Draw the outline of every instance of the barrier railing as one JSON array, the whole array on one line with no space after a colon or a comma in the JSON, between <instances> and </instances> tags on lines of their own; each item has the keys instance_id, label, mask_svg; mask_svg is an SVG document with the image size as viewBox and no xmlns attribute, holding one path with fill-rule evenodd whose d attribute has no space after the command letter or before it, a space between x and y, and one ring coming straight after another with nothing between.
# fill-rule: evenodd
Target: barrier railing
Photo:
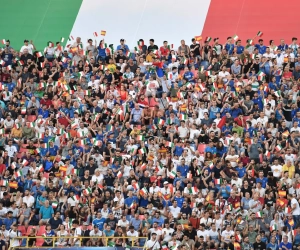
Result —
<instances>
[{"instance_id":1,"label":"barrier railing","mask_svg":"<svg viewBox=\"0 0 300 250\"><path fill-rule=\"evenodd\" d=\"M33 248L31 247L43 248L68 246L70 245L76 247L94 246L93 243L98 241L100 243L105 247L115 247L117 241L117 245L123 244L119 247L129 248L133 247L135 248L139 248L143 249L146 241L148 240L148 237L138 237L122 236L118 237L90 236L52 236L54 237L48 236L21 236L15 237L10 239L10 249L19 248ZM47 246L43 246L43 242L47 242ZM35 242L35 245L29 244L31 242ZM138 244L143 241L142 245Z\"/></svg>"}]
</instances>

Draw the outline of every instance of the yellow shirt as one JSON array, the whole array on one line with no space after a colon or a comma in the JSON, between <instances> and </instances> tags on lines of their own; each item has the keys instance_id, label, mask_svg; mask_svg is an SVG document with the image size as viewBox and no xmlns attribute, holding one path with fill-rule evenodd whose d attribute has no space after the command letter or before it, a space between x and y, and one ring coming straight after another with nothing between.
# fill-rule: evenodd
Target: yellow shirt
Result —
<instances>
[{"instance_id":1,"label":"yellow shirt","mask_svg":"<svg viewBox=\"0 0 300 250\"><path fill-rule=\"evenodd\" d=\"M155 60L153 58L149 53L146 57L146 62L152 62Z\"/></svg>"},{"instance_id":2,"label":"yellow shirt","mask_svg":"<svg viewBox=\"0 0 300 250\"><path fill-rule=\"evenodd\" d=\"M22 138L22 129L18 129L14 128L12 130L12 137L21 138Z\"/></svg>"},{"instance_id":3,"label":"yellow shirt","mask_svg":"<svg viewBox=\"0 0 300 250\"><path fill-rule=\"evenodd\" d=\"M108 64L107 67L110 71L112 73L114 73L116 69L116 65L114 64Z\"/></svg>"},{"instance_id":4,"label":"yellow shirt","mask_svg":"<svg viewBox=\"0 0 300 250\"><path fill-rule=\"evenodd\" d=\"M289 168L286 164L284 166L283 164L282 172L288 171L289 173L289 178L293 178L293 174L295 173L295 166L291 165Z\"/></svg>"}]
</instances>

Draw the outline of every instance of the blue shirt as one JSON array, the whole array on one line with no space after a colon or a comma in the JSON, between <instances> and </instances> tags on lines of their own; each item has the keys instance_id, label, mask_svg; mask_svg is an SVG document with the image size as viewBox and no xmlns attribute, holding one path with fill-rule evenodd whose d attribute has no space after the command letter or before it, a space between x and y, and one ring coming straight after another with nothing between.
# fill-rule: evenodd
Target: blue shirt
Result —
<instances>
[{"instance_id":1,"label":"blue shirt","mask_svg":"<svg viewBox=\"0 0 300 250\"><path fill-rule=\"evenodd\" d=\"M241 114L243 114L241 109L239 108L236 108L232 109L230 113L233 118L235 118L239 116Z\"/></svg>"},{"instance_id":2,"label":"blue shirt","mask_svg":"<svg viewBox=\"0 0 300 250\"><path fill-rule=\"evenodd\" d=\"M192 72L189 71L184 73L184 78L186 78L188 82L193 82L195 81L191 79L195 76L194 75Z\"/></svg>"},{"instance_id":3,"label":"blue shirt","mask_svg":"<svg viewBox=\"0 0 300 250\"><path fill-rule=\"evenodd\" d=\"M131 204L135 202L135 203L139 204L137 203L139 202L137 197L135 196L131 196L133 197L127 197L124 202L124 204L128 206L129 208Z\"/></svg>"},{"instance_id":4,"label":"blue shirt","mask_svg":"<svg viewBox=\"0 0 300 250\"><path fill-rule=\"evenodd\" d=\"M268 179L265 177L261 178L263 179L257 178L256 179L256 183L260 182L263 188L266 188L266 183L267 185Z\"/></svg>"},{"instance_id":5,"label":"blue shirt","mask_svg":"<svg viewBox=\"0 0 300 250\"><path fill-rule=\"evenodd\" d=\"M266 48L268 48L264 45L257 44L256 43L255 48L257 48L259 52L259 54L263 54L266 53Z\"/></svg>"},{"instance_id":6,"label":"blue shirt","mask_svg":"<svg viewBox=\"0 0 300 250\"><path fill-rule=\"evenodd\" d=\"M163 223L164 223L164 219L162 217L158 218L154 217L156 218L152 218L154 219L152 220L154 224L156 222L158 225L158 227L162 227Z\"/></svg>"},{"instance_id":7,"label":"blue shirt","mask_svg":"<svg viewBox=\"0 0 300 250\"><path fill-rule=\"evenodd\" d=\"M288 242L286 244L283 242L282 241L279 245L279 248L283 249L282 248L283 246L287 247L285 248L289 250L291 249L292 250L292 244Z\"/></svg>"},{"instance_id":8,"label":"blue shirt","mask_svg":"<svg viewBox=\"0 0 300 250\"><path fill-rule=\"evenodd\" d=\"M275 243L276 244L268 243L266 247L267 249L270 248L273 250L278 250L279 249L277 244Z\"/></svg>"},{"instance_id":9,"label":"blue shirt","mask_svg":"<svg viewBox=\"0 0 300 250\"><path fill-rule=\"evenodd\" d=\"M176 167L178 168L176 170L180 172L181 174L181 176L186 177L189 170L189 167L186 165L182 165L184 166L181 165Z\"/></svg>"},{"instance_id":10,"label":"blue shirt","mask_svg":"<svg viewBox=\"0 0 300 250\"><path fill-rule=\"evenodd\" d=\"M242 46L236 46L236 50L237 54L242 54L244 50L244 47Z\"/></svg>"},{"instance_id":11,"label":"blue shirt","mask_svg":"<svg viewBox=\"0 0 300 250\"><path fill-rule=\"evenodd\" d=\"M106 236L113 236L115 231L113 230L107 231L109 230L105 230L102 232L104 232Z\"/></svg>"},{"instance_id":12,"label":"blue shirt","mask_svg":"<svg viewBox=\"0 0 300 250\"><path fill-rule=\"evenodd\" d=\"M234 168L236 169L234 170L238 172L238 176L239 178L243 178L245 176L246 172L246 168L244 167L241 168L237 167L238 168Z\"/></svg>"},{"instance_id":13,"label":"blue shirt","mask_svg":"<svg viewBox=\"0 0 300 250\"><path fill-rule=\"evenodd\" d=\"M212 154L216 154L216 148L214 147L209 147L208 145L205 149L205 153L208 152L210 152Z\"/></svg>"},{"instance_id":14,"label":"blue shirt","mask_svg":"<svg viewBox=\"0 0 300 250\"><path fill-rule=\"evenodd\" d=\"M50 219L54 213L54 211L52 207L50 206L49 205L47 209L45 206L41 206L39 213L40 215L41 213L41 218L44 219Z\"/></svg>"},{"instance_id":15,"label":"blue shirt","mask_svg":"<svg viewBox=\"0 0 300 250\"><path fill-rule=\"evenodd\" d=\"M220 112L220 108L219 107L215 107L211 106L209 112L209 117L210 119L214 119L218 116L215 115Z\"/></svg>"},{"instance_id":16,"label":"blue shirt","mask_svg":"<svg viewBox=\"0 0 300 250\"><path fill-rule=\"evenodd\" d=\"M132 218L130 222L136 231L137 230L139 229L142 222L141 220L134 218Z\"/></svg>"},{"instance_id":17,"label":"blue shirt","mask_svg":"<svg viewBox=\"0 0 300 250\"><path fill-rule=\"evenodd\" d=\"M101 230L102 231L103 230L104 222L107 220L105 218L101 217L100 219L96 218L94 219L92 223L93 225L97 225L100 231Z\"/></svg>"},{"instance_id":18,"label":"blue shirt","mask_svg":"<svg viewBox=\"0 0 300 250\"><path fill-rule=\"evenodd\" d=\"M176 197L175 195L174 200L177 201L177 205L178 207L182 207L184 200L184 198L182 197Z\"/></svg>"},{"instance_id":19,"label":"blue shirt","mask_svg":"<svg viewBox=\"0 0 300 250\"><path fill-rule=\"evenodd\" d=\"M38 111L38 115L42 115L43 118L48 118L49 116L49 110L44 110L41 108L39 108Z\"/></svg>"},{"instance_id":20,"label":"blue shirt","mask_svg":"<svg viewBox=\"0 0 300 250\"><path fill-rule=\"evenodd\" d=\"M31 190L31 192L35 193L34 194L35 199L37 195L41 195L44 190L45 192L45 187L43 186L38 186L40 187L34 186L33 186Z\"/></svg>"},{"instance_id":21,"label":"blue shirt","mask_svg":"<svg viewBox=\"0 0 300 250\"><path fill-rule=\"evenodd\" d=\"M176 146L175 145L174 155L179 156L181 156L184 150L182 147Z\"/></svg>"},{"instance_id":22,"label":"blue shirt","mask_svg":"<svg viewBox=\"0 0 300 250\"><path fill-rule=\"evenodd\" d=\"M123 49L121 45L119 45L117 46L117 50L122 50L125 55L126 51L129 51L129 47L128 46L124 44L123 46L125 47Z\"/></svg>"},{"instance_id":23,"label":"blue shirt","mask_svg":"<svg viewBox=\"0 0 300 250\"><path fill-rule=\"evenodd\" d=\"M234 44L228 44L228 42L225 46L225 49L228 53L230 56L233 52L234 48Z\"/></svg>"},{"instance_id":24,"label":"blue shirt","mask_svg":"<svg viewBox=\"0 0 300 250\"><path fill-rule=\"evenodd\" d=\"M5 218L3 222L4 226L5 224L6 230L10 230L12 228L10 228L12 224L17 220L13 218Z\"/></svg>"}]
</instances>

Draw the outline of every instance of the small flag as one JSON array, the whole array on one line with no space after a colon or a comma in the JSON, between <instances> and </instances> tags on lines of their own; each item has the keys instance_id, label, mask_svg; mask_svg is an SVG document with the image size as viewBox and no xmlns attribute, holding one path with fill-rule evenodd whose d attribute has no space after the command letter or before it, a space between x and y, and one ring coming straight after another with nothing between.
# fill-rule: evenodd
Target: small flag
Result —
<instances>
[{"instance_id":1,"label":"small flag","mask_svg":"<svg viewBox=\"0 0 300 250\"><path fill-rule=\"evenodd\" d=\"M58 206L58 202L54 201L54 203L53 201L51 205L53 209L56 209Z\"/></svg>"},{"instance_id":2,"label":"small flag","mask_svg":"<svg viewBox=\"0 0 300 250\"><path fill-rule=\"evenodd\" d=\"M215 185L221 185L222 183L222 179L215 179Z\"/></svg>"},{"instance_id":3,"label":"small flag","mask_svg":"<svg viewBox=\"0 0 300 250\"><path fill-rule=\"evenodd\" d=\"M158 121L158 123L157 124L162 126L166 123L165 122L164 120L159 118Z\"/></svg>"},{"instance_id":4,"label":"small flag","mask_svg":"<svg viewBox=\"0 0 300 250\"><path fill-rule=\"evenodd\" d=\"M177 92L177 97L181 99L184 98L184 94L181 92Z\"/></svg>"},{"instance_id":5,"label":"small flag","mask_svg":"<svg viewBox=\"0 0 300 250\"><path fill-rule=\"evenodd\" d=\"M4 40L3 38L1 41L2 44L5 44L6 42L5 38Z\"/></svg>"},{"instance_id":6,"label":"small flag","mask_svg":"<svg viewBox=\"0 0 300 250\"><path fill-rule=\"evenodd\" d=\"M209 42L213 39L210 37L206 37L205 41L208 42Z\"/></svg>"},{"instance_id":7,"label":"small flag","mask_svg":"<svg viewBox=\"0 0 300 250\"><path fill-rule=\"evenodd\" d=\"M0 186L8 186L8 181L6 180L0 180Z\"/></svg>"},{"instance_id":8,"label":"small flag","mask_svg":"<svg viewBox=\"0 0 300 250\"><path fill-rule=\"evenodd\" d=\"M287 193L286 192L285 190L280 190L279 189L278 194L280 197L285 197Z\"/></svg>"},{"instance_id":9,"label":"small flag","mask_svg":"<svg viewBox=\"0 0 300 250\"><path fill-rule=\"evenodd\" d=\"M235 237L236 241L240 242L242 239L242 238L240 234L239 234L235 235Z\"/></svg>"},{"instance_id":10,"label":"small flag","mask_svg":"<svg viewBox=\"0 0 300 250\"><path fill-rule=\"evenodd\" d=\"M48 47L54 47L54 44L51 42L49 42L47 43Z\"/></svg>"},{"instance_id":11,"label":"small flag","mask_svg":"<svg viewBox=\"0 0 300 250\"><path fill-rule=\"evenodd\" d=\"M255 216L256 214L256 218L262 218L263 214L263 212L261 210L260 212L256 212Z\"/></svg>"},{"instance_id":12,"label":"small flag","mask_svg":"<svg viewBox=\"0 0 300 250\"><path fill-rule=\"evenodd\" d=\"M9 182L9 187L12 188L17 189L18 187L18 183L16 182Z\"/></svg>"},{"instance_id":13,"label":"small flag","mask_svg":"<svg viewBox=\"0 0 300 250\"><path fill-rule=\"evenodd\" d=\"M185 114L180 114L179 117L180 120L187 120L188 118L189 117Z\"/></svg>"},{"instance_id":14,"label":"small flag","mask_svg":"<svg viewBox=\"0 0 300 250\"><path fill-rule=\"evenodd\" d=\"M265 156L269 158L271 154L268 150L265 152Z\"/></svg>"},{"instance_id":15,"label":"small flag","mask_svg":"<svg viewBox=\"0 0 300 250\"><path fill-rule=\"evenodd\" d=\"M131 57L131 52L129 51L127 51L125 55L127 57Z\"/></svg>"},{"instance_id":16,"label":"small flag","mask_svg":"<svg viewBox=\"0 0 300 250\"><path fill-rule=\"evenodd\" d=\"M20 169L18 172L17 170L14 174L15 177L17 178L22 176L22 172Z\"/></svg>"},{"instance_id":17,"label":"small flag","mask_svg":"<svg viewBox=\"0 0 300 250\"><path fill-rule=\"evenodd\" d=\"M187 177L188 179L192 179L193 178L191 173L187 173Z\"/></svg>"},{"instance_id":18,"label":"small flag","mask_svg":"<svg viewBox=\"0 0 300 250\"><path fill-rule=\"evenodd\" d=\"M205 74L207 76L211 76L212 75L212 71L206 71Z\"/></svg>"},{"instance_id":19,"label":"small flag","mask_svg":"<svg viewBox=\"0 0 300 250\"><path fill-rule=\"evenodd\" d=\"M277 145L275 148L276 151L281 151L282 150L282 146L281 145Z\"/></svg>"},{"instance_id":20,"label":"small flag","mask_svg":"<svg viewBox=\"0 0 300 250\"><path fill-rule=\"evenodd\" d=\"M240 38L236 35L233 36L234 41L236 41Z\"/></svg>"},{"instance_id":21,"label":"small flag","mask_svg":"<svg viewBox=\"0 0 300 250\"><path fill-rule=\"evenodd\" d=\"M276 232L277 228L277 225L275 223L274 225L270 227L270 232L274 231L275 230Z\"/></svg>"},{"instance_id":22,"label":"small flag","mask_svg":"<svg viewBox=\"0 0 300 250\"><path fill-rule=\"evenodd\" d=\"M43 164L40 164L39 167L36 168L40 171L38 172L43 172L44 170Z\"/></svg>"},{"instance_id":23,"label":"small flag","mask_svg":"<svg viewBox=\"0 0 300 250\"><path fill-rule=\"evenodd\" d=\"M88 189L83 190L83 194L88 195L90 195L92 192L91 188L86 188Z\"/></svg>"},{"instance_id":24,"label":"small flag","mask_svg":"<svg viewBox=\"0 0 300 250\"><path fill-rule=\"evenodd\" d=\"M94 37L98 37L98 33L97 32L93 32Z\"/></svg>"},{"instance_id":25,"label":"small flag","mask_svg":"<svg viewBox=\"0 0 300 250\"><path fill-rule=\"evenodd\" d=\"M71 173L76 175L79 176L79 169L77 169L73 168Z\"/></svg>"},{"instance_id":26,"label":"small flag","mask_svg":"<svg viewBox=\"0 0 300 250\"><path fill-rule=\"evenodd\" d=\"M169 177L173 179L175 178L177 174L176 173L175 171L171 171L170 173L169 171Z\"/></svg>"},{"instance_id":27,"label":"small flag","mask_svg":"<svg viewBox=\"0 0 300 250\"><path fill-rule=\"evenodd\" d=\"M192 194L197 194L198 192L198 188L197 187L193 187L189 189L189 193Z\"/></svg>"},{"instance_id":28,"label":"small flag","mask_svg":"<svg viewBox=\"0 0 300 250\"><path fill-rule=\"evenodd\" d=\"M121 171L119 171L117 175L118 178L121 178L123 175Z\"/></svg>"},{"instance_id":29,"label":"small flag","mask_svg":"<svg viewBox=\"0 0 300 250\"><path fill-rule=\"evenodd\" d=\"M136 138L138 139L136 140L143 141L145 140L145 137L142 135L138 135Z\"/></svg>"},{"instance_id":30,"label":"small flag","mask_svg":"<svg viewBox=\"0 0 300 250\"><path fill-rule=\"evenodd\" d=\"M258 30L257 36L260 37L263 35L263 32L259 31Z\"/></svg>"},{"instance_id":31,"label":"small flag","mask_svg":"<svg viewBox=\"0 0 300 250\"><path fill-rule=\"evenodd\" d=\"M74 37L70 35L68 39L69 41L74 40Z\"/></svg>"},{"instance_id":32,"label":"small flag","mask_svg":"<svg viewBox=\"0 0 300 250\"><path fill-rule=\"evenodd\" d=\"M148 193L148 190L145 188L143 188L139 191L142 196Z\"/></svg>"},{"instance_id":33,"label":"small flag","mask_svg":"<svg viewBox=\"0 0 300 250\"><path fill-rule=\"evenodd\" d=\"M201 41L202 40L202 36L195 36L195 40L197 41Z\"/></svg>"},{"instance_id":34,"label":"small flag","mask_svg":"<svg viewBox=\"0 0 300 250\"><path fill-rule=\"evenodd\" d=\"M65 39L63 38L65 37L61 37L60 42L63 43Z\"/></svg>"},{"instance_id":35,"label":"small flag","mask_svg":"<svg viewBox=\"0 0 300 250\"><path fill-rule=\"evenodd\" d=\"M292 230L292 235L295 237L297 234L297 230Z\"/></svg>"},{"instance_id":36,"label":"small flag","mask_svg":"<svg viewBox=\"0 0 300 250\"><path fill-rule=\"evenodd\" d=\"M106 31L102 30L101 31L101 36L105 36L106 35Z\"/></svg>"}]
</instances>

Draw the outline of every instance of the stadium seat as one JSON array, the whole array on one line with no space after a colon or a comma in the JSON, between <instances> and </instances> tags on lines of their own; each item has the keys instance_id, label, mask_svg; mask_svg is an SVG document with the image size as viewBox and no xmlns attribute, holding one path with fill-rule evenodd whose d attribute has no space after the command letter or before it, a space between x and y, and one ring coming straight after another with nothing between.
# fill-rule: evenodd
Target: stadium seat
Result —
<instances>
[{"instance_id":1,"label":"stadium seat","mask_svg":"<svg viewBox=\"0 0 300 250\"><path fill-rule=\"evenodd\" d=\"M18 226L18 231L20 231L22 235L22 236L26 236L27 235L25 226L21 225Z\"/></svg>"},{"instance_id":2,"label":"stadium seat","mask_svg":"<svg viewBox=\"0 0 300 250\"><path fill-rule=\"evenodd\" d=\"M143 215L139 215L139 219L142 220L144 220L145 216Z\"/></svg>"},{"instance_id":3,"label":"stadium seat","mask_svg":"<svg viewBox=\"0 0 300 250\"><path fill-rule=\"evenodd\" d=\"M45 226L40 226L38 230L37 229L37 234L35 235L39 236L42 236L45 232Z\"/></svg>"},{"instance_id":4,"label":"stadium seat","mask_svg":"<svg viewBox=\"0 0 300 250\"><path fill-rule=\"evenodd\" d=\"M200 154L204 153L205 151L205 149L207 145L205 144L199 144L197 149Z\"/></svg>"},{"instance_id":5,"label":"stadium seat","mask_svg":"<svg viewBox=\"0 0 300 250\"><path fill-rule=\"evenodd\" d=\"M44 172L43 177L45 177L47 180L49 177L49 173Z\"/></svg>"},{"instance_id":6,"label":"stadium seat","mask_svg":"<svg viewBox=\"0 0 300 250\"><path fill-rule=\"evenodd\" d=\"M249 118L249 116L244 116L243 118L245 124L246 122Z\"/></svg>"},{"instance_id":7,"label":"stadium seat","mask_svg":"<svg viewBox=\"0 0 300 250\"><path fill-rule=\"evenodd\" d=\"M42 238L37 238L36 241L36 246L40 247L41 246L43 245L44 241L44 239Z\"/></svg>"},{"instance_id":8,"label":"stadium seat","mask_svg":"<svg viewBox=\"0 0 300 250\"><path fill-rule=\"evenodd\" d=\"M26 233L26 235L29 235L31 229L36 227L34 226L28 226Z\"/></svg>"},{"instance_id":9,"label":"stadium seat","mask_svg":"<svg viewBox=\"0 0 300 250\"><path fill-rule=\"evenodd\" d=\"M27 152L29 150L25 148L21 148L20 147L19 152Z\"/></svg>"},{"instance_id":10,"label":"stadium seat","mask_svg":"<svg viewBox=\"0 0 300 250\"><path fill-rule=\"evenodd\" d=\"M27 121L30 122L34 122L36 119L36 115L30 115L27 117Z\"/></svg>"}]
</instances>

